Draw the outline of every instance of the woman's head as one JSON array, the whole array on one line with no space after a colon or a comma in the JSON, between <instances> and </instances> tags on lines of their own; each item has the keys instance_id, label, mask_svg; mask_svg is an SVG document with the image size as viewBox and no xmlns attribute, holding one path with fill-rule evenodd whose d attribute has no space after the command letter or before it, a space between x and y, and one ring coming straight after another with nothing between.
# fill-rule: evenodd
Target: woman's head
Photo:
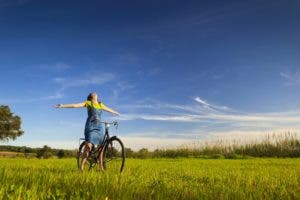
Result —
<instances>
[{"instance_id":1,"label":"woman's head","mask_svg":"<svg viewBox=\"0 0 300 200\"><path fill-rule=\"evenodd\" d=\"M87 98L88 101L98 101L98 96L96 92L93 92L89 94Z\"/></svg>"}]
</instances>

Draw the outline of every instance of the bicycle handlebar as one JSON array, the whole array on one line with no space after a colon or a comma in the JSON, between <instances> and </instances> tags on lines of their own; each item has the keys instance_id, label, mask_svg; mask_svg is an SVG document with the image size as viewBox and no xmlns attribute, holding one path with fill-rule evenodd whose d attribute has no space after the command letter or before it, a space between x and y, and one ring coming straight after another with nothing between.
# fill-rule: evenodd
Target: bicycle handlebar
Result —
<instances>
[{"instance_id":1,"label":"bicycle handlebar","mask_svg":"<svg viewBox=\"0 0 300 200\"><path fill-rule=\"evenodd\" d=\"M105 126L111 124L115 126L117 130L119 123L117 121L109 122L103 121L101 121L99 122L105 124Z\"/></svg>"}]
</instances>

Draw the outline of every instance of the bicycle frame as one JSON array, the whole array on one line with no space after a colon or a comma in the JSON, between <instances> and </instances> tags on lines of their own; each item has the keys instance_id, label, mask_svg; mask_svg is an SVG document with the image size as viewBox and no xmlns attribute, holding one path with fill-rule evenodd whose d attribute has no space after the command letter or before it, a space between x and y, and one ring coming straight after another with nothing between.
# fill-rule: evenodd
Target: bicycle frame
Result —
<instances>
[{"instance_id":1,"label":"bicycle frame","mask_svg":"<svg viewBox=\"0 0 300 200\"><path fill-rule=\"evenodd\" d=\"M111 160L121 159L119 165L120 172L122 172L124 165L125 159L125 155L124 146L121 140L116 136L114 136L110 137L109 132L109 128L111 123L112 124L116 127L117 130L118 126L118 122L99 122L105 124L105 131L104 135L103 140L101 143L96 146L93 145L91 151L88 155L87 159L90 165L89 171L90 170L98 163L100 164L101 170L107 170L106 166L107 167L106 163L113 161ZM77 160L78 166L81 170L81 158L82 152L87 151L83 148L87 148L86 146L87 142L84 138L80 138L79 141L79 150L77 156ZM119 155L115 154L113 150L115 144L119 145L120 149L120 153ZM114 166L112 165L107 165L110 166Z\"/></svg>"},{"instance_id":2,"label":"bicycle frame","mask_svg":"<svg viewBox=\"0 0 300 200\"><path fill-rule=\"evenodd\" d=\"M117 130L118 126L118 122L101 122L99 123L103 123L105 127L105 133L101 144L98 144L96 149L93 147L95 147L93 144L92 149L90 155L91 155L97 152L100 153L100 148L104 147L107 143L109 139L116 137L116 136L111 137L110 138L109 131L110 124L114 125L116 128ZM85 138L80 138L79 141L79 146L81 143L81 141L85 141Z\"/></svg>"}]
</instances>

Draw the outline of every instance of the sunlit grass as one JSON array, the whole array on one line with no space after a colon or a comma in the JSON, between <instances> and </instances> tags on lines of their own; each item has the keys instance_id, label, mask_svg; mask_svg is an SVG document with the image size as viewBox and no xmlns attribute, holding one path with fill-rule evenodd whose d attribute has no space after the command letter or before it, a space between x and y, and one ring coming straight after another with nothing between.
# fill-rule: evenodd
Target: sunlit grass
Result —
<instances>
[{"instance_id":1,"label":"sunlit grass","mask_svg":"<svg viewBox=\"0 0 300 200\"><path fill-rule=\"evenodd\" d=\"M18 159L0 158L0 181L1 185L0 194L0 199L104 199L108 196L108 199L230 199L295 199L300 198L300 159L263 159L229 160L221 159L217 160L207 159L127 159L126 162L124 173L120 174L114 174L98 172L97 171L81 173L78 172L75 159L50 159L46 160L30 159Z\"/></svg>"}]
</instances>

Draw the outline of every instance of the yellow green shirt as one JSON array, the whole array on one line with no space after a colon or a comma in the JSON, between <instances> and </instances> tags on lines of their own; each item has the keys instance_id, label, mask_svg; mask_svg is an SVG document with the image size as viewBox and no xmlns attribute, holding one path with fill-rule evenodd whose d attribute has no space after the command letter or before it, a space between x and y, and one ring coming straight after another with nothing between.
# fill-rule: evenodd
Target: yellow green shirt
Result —
<instances>
[{"instance_id":1,"label":"yellow green shirt","mask_svg":"<svg viewBox=\"0 0 300 200\"><path fill-rule=\"evenodd\" d=\"M105 105L101 102L97 103L96 104L91 102L92 101L87 100L85 103L85 105L87 108L91 108L92 107L99 110L99 109L103 109Z\"/></svg>"}]
</instances>

